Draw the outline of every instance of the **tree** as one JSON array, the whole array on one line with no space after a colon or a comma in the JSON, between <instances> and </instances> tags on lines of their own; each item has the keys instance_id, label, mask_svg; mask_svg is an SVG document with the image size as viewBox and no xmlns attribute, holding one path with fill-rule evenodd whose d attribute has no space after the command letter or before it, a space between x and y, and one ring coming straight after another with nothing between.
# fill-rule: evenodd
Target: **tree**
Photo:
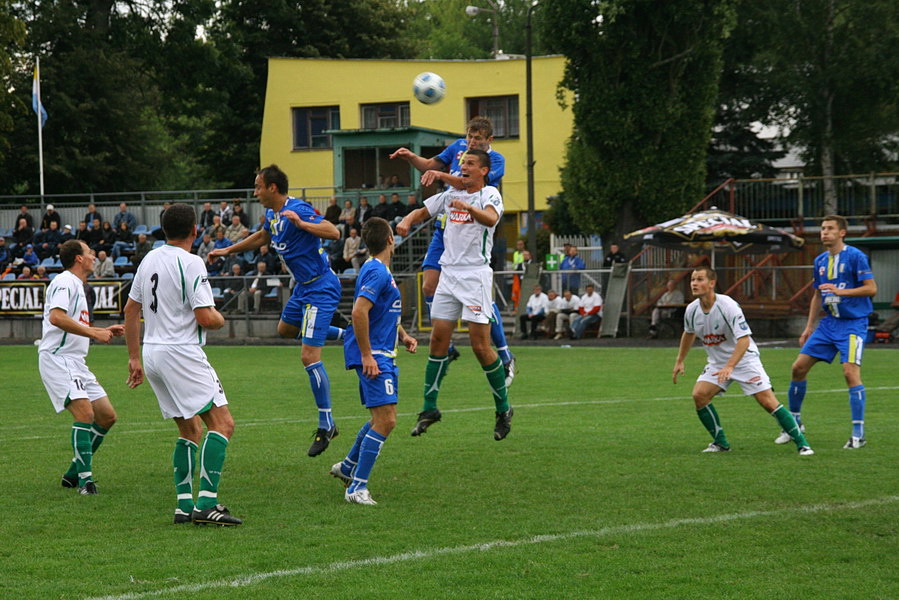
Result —
<instances>
[{"instance_id":1,"label":"tree","mask_svg":"<svg viewBox=\"0 0 899 600\"><path fill-rule=\"evenodd\" d=\"M626 231L679 214L703 196L706 151L710 137L722 63L723 44L736 19L732 0L672 0L662 3L645 0L548 0L541 4L543 39L567 57L568 63L562 85L574 92L574 129L562 173L562 186L568 208L582 228L619 236Z\"/></svg>"},{"instance_id":2,"label":"tree","mask_svg":"<svg viewBox=\"0 0 899 600\"><path fill-rule=\"evenodd\" d=\"M16 95L10 92L14 70L14 62L17 50L22 46L25 40L25 29L24 24L12 14L10 0L0 0L0 165L2 165L11 146L8 134L14 130L14 117L23 109Z\"/></svg>"}]
</instances>

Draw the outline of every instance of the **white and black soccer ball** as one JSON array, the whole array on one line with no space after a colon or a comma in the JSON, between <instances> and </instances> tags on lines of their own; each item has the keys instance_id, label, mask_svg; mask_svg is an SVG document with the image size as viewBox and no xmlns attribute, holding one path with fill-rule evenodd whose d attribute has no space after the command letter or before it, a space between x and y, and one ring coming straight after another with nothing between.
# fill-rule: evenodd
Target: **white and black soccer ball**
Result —
<instances>
[{"instance_id":1,"label":"white and black soccer ball","mask_svg":"<svg viewBox=\"0 0 899 600\"><path fill-rule=\"evenodd\" d=\"M416 99L425 104L433 104L440 101L444 96L446 92L446 88L444 80L437 74L430 72L423 72L416 76L413 83L413 93Z\"/></svg>"}]
</instances>

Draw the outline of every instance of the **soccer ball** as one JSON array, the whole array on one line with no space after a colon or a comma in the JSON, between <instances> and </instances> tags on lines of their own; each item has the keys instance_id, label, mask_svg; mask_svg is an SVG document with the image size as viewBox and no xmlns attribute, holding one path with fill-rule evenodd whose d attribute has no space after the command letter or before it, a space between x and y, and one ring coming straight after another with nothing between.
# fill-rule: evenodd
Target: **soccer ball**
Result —
<instances>
[{"instance_id":1,"label":"soccer ball","mask_svg":"<svg viewBox=\"0 0 899 600\"><path fill-rule=\"evenodd\" d=\"M433 104L440 101L444 96L446 92L446 88L444 80L437 74L430 72L423 72L416 76L413 83L413 93L417 100L425 104Z\"/></svg>"}]
</instances>

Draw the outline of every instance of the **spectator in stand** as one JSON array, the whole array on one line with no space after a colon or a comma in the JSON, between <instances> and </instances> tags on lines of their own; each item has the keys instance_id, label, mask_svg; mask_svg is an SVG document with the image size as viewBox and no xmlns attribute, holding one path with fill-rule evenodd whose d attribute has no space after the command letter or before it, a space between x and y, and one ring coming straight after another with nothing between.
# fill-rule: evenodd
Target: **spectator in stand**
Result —
<instances>
[{"instance_id":1,"label":"spectator in stand","mask_svg":"<svg viewBox=\"0 0 899 600\"><path fill-rule=\"evenodd\" d=\"M146 234L142 233L138 235L132 262L136 268L147 254L153 249L153 243L149 241ZM210 241L210 247L211 245L211 239Z\"/></svg>"},{"instance_id":2,"label":"spectator in stand","mask_svg":"<svg viewBox=\"0 0 899 600\"><path fill-rule=\"evenodd\" d=\"M264 262L266 265L266 271L269 273L277 273L280 260L270 249L270 246L266 245L261 245L252 263L257 266L259 262Z\"/></svg>"},{"instance_id":3,"label":"spectator in stand","mask_svg":"<svg viewBox=\"0 0 899 600\"><path fill-rule=\"evenodd\" d=\"M216 240L218 231L224 231L225 227L221 222L221 218L217 213L213 217L213 221L212 225L207 228L204 233L209 235L212 240Z\"/></svg>"},{"instance_id":4,"label":"spectator in stand","mask_svg":"<svg viewBox=\"0 0 899 600\"><path fill-rule=\"evenodd\" d=\"M29 225L26 218L20 215L13 232L14 246L11 248L16 256L21 257L24 253L26 246L33 242L35 232L33 226Z\"/></svg>"},{"instance_id":5,"label":"spectator in stand","mask_svg":"<svg viewBox=\"0 0 899 600\"><path fill-rule=\"evenodd\" d=\"M546 294L548 299L547 308L547 313L545 321L545 325L547 338L552 338L555 334L555 325L559 314L563 306L564 301L555 290L549 289Z\"/></svg>"},{"instance_id":6,"label":"spectator in stand","mask_svg":"<svg viewBox=\"0 0 899 600\"><path fill-rule=\"evenodd\" d=\"M662 319L669 319L675 316L678 308L684 308L685 302L684 294L680 290L676 289L676 283L673 279L669 279L666 283L666 292L662 294L652 311L649 336L652 340L658 337L658 325Z\"/></svg>"},{"instance_id":7,"label":"spectator in stand","mask_svg":"<svg viewBox=\"0 0 899 600\"><path fill-rule=\"evenodd\" d=\"M162 218L166 210L171 206L171 202L167 201L165 201L162 209L159 216L160 223L162 222Z\"/></svg>"},{"instance_id":8,"label":"spectator in stand","mask_svg":"<svg viewBox=\"0 0 899 600\"><path fill-rule=\"evenodd\" d=\"M215 248L215 244L211 237L208 233L204 233L201 242L197 247L197 254L204 262L208 262L208 256L211 251Z\"/></svg>"},{"instance_id":9,"label":"spectator in stand","mask_svg":"<svg viewBox=\"0 0 899 600\"><path fill-rule=\"evenodd\" d=\"M610 252L605 257L603 263L604 268L611 268L616 263L625 263L629 261L621 251L617 243L612 242L610 245Z\"/></svg>"},{"instance_id":10,"label":"spectator in stand","mask_svg":"<svg viewBox=\"0 0 899 600\"><path fill-rule=\"evenodd\" d=\"M344 207L341 211L338 221L339 226L345 226L349 218L355 217L355 210L353 204L351 200L345 200ZM343 233L343 229L340 231Z\"/></svg>"},{"instance_id":11,"label":"spectator in stand","mask_svg":"<svg viewBox=\"0 0 899 600\"><path fill-rule=\"evenodd\" d=\"M233 243L236 243L242 240L248 232L248 228L240 222L240 217L237 215L232 215L230 225L225 229L224 233L225 237Z\"/></svg>"},{"instance_id":12,"label":"spectator in stand","mask_svg":"<svg viewBox=\"0 0 899 600\"><path fill-rule=\"evenodd\" d=\"M114 260L121 256L123 252L129 252L134 250L134 237L133 233L129 227L127 222L123 220L119 223L119 227L115 230L115 236L112 249L112 257Z\"/></svg>"},{"instance_id":13,"label":"spectator in stand","mask_svg":"<svg viewBox=\"0 0 899 600\"><path fill-rule=\"evenodd\" d=\"M256 276L250 285L248 293L253 299L253 309L255 313L259 313L261 308L262 299L271 289L270 281L276 281L274 273L269 271L266 262L260 261L256 266Z\"/></svg>"},{"instance_id":14,"label":"spectator in stand","mask_svg":"<svg viewBox=\"0 0 899 600\"><path fill-rule=\"evenodd\" d=\"M236 310L241 313L247 313L247 291L245 287L244 275L240 264L236 263L231 266L231 277L225 279L226 286L223 291L223 306L228 308L228 312L235 312L235 307L230 304L235 295L237 298L237 305Z\"/></svg>"},{"instance_id":15,"label":"spectator in stand","mask_svg":"<svg viewBox=\"0 0 899 600\"><path fill-rule=\"evenodd\" d=\"M75 239L75 235L73 233L71 224L68 224L64 226L61 236L62 240L60 243L61 244L71 239Z\"/></svg>"},{"instance_id":16,"label":"spectator in stand","mask_svg":"<svg viewBox=\"0 0 899 600\"><path fill-rule=\"evenodd\" d=\"M239 200L235 199L233 203L232 216L238 216L241 222L245 227L249 229L250 225L250 217L243 208Z\"/></svg>"},{"instance_id":17,"label":"spectator in stand","mask_svg":"<svg viewBox=\"0 0 899 600\"><path fill-rule=\"evenodd\" d=\"M85 240L93 251L97 252L103 248L103 236L101 222L97 219L95 219L91 228L88 234L88 240Z\"/></svg>"},{"instance_id":18,"label":"spectator in stand","mask_svg":"<svg viewBox=\"0 0 899 600\"><path fill-rule=\"evenodd\" d=\"M100 248L108 253L111 252L113 246L116 240L116 231L108 221L104 221L100 230L102 239Z\"/></svg>"},{"instance_id":19,"label":"spectator in stand","mask_svg":"<svg viewBox=\"0 0 899 600\"><path fill-rule=\"evenodd\" d=\"M513 265L513 270L522 270L518 268L524 259L525 245L524 240L516 240L516 247L513 253L513 257L512 261Z\"/></svg>"},{"instance_id":20,"label":"spectator in stand","mask_svg":"<svg viewBox=\"0 0 899 600\"><path fill-rule=\"evenodd\" d=\"M88 211L85 215L83 221L87 226L89 230L92 226L94 219L101 221L102 223L103 219L101 215L97 210L95 204L90 203L87 209Z\"/></svg>"},{"instance_id":21,"label":"spectator in stand","mask_svg":"<svg viewBox=\"0 0 899 600\"><path fill-rule=\"evenodd\" d=\"M225 236L225 229L219 229L216 233L214 244L214 248L218 249L226 248L234 244Z\"/></svg>"},{"instance_id":22,"label":"spectator in stand","mask_svg":"<svg viewBox=\"0 0 899 600\"><path fill-rule=\"evenodd\" d=\"M350 263L357 274L358 274L366 258L367 250L362 245L362 239L355 228L351 228L349 238L348 236L344 242L342 253L343 259L346 263Z\"/></svg>"},{"instance_id":23,"label":"spectator in stand","mask_svg":"<svg viewBox=\"0 0 899 600\"><path fill-rule=\"evenodd\" d=\"M12 260L12 256L10 251L6 244L6 239L0 235L0 271L6 268L6 267Z\"/></svg>"},{"instance_id":24,"label":"spectator in stand","mask_svg":"<svg viewBox=\"0 0 899 600\"><path fill-rule=\"evenodd\" d=\"M27 244L25 247L24 253L22 257L24 264L28 266L36 266L40 261L37 254L35 253L33 244Z\"/></svg>"},{"instance_id":25,"label":"spectator in stand","mask_svg":"<svg viewBox=\"0 0 899 600\"><path fill-rule=\"evenodd\" d=\"M85 221L81 221L78 225L78 229L75 234L75 239L86 242L90 247L90 230L87 223Z\"/></svg>"},{"instance_id":26,"label":"spectator in stand","mask_svg":"<svg viewBox=\"0 0 899 600\"><path fill-rule=\"evenodd\" d=\"M339 225L341 210L337 203L337 198L333 196L329 198L329 203L324 214L324 219L335 225Z\"/></svg>"},{"instance_id":27,"label":"spectator in stand","mask_svg":"<svg viewBox=\"0 0 899 600\"><path fill-rule=\"evenodd\" d=\"M93 271L94 278L98 279L111 278L115 278L116 274L114 264L112 260L103 249L97 253L97 259Z\"/></svg>"},{"instance_id":28,"label":"spectator in stand","mask_svg":"<svg viewBox=\"0 0 899 600\"><path fill-rule=\"evenodd\" d=\"M586 268L584 261L578 256L578 250L576 246L570 245L564 258L561 263L560 270L564 271L573 270L582 270ZM580 287L581 273L563 273L561 277L562 287L563 291L569 289L574 293L579 293Z\"/></svg>"},{"instance_id":29,"label":"spectator in stand","mask_svg":"<svg viewBox=\"0 0 899 600\"><path fill-rule=\"evenodd\" d=\"M392 211L387 201L387 198L385 194L379 194L378 199L378 203L372 208L370 216L382 218L386 220L391 221L390 215Z\"/></svg>"},{"instance_id":30,"label":"spectator in stand","mask_svg":"<svg viewBox=\"0 0 899 600\"><path fill-rule=\"evenodd\" d=\"M22 266L21 274L17 278L17 280L29 280L37 278L32 273L30 266Z\"/></svg>"},{"instance_id":31,"label":"spectator in stand","mask_svg":"<svg viewBox=\"0 0 899 600\"><path fill-rule=\"evenodd\" d=\"M115 215L113 223L114 228L118 229L120 222L124 220L129 224L129 229L133 231L138 225L137 219L134 214L128 211L126 202L122 202L119 206L119 212ZM104 222L104 228L106 223Z\"/></svg>"},{"instance_id":32,"label":"spectator in stand","mask_svg":"<svg viewBox=\"0 0 899 600\"><path fill-rule=\"evenodd\" d=\"M603 301L601 296L596 292L592 283L585 286L586 293L580 298L577 315L571 319L572 339L578 339L582 338L587 328L602 321L602 315Z\"/></svg>"},{"instance_id":33,"label":"spectator in stand","mask_svg":"<svg viewBox=\"0 0 899 600\"><path fill-rule=\"evenodd\" d=\"M405 204L403 204L398 193L392 193L391 196L391 205L390 203L392 220L391 225L395 226L397 224L408 214L408 209Z\"/></svg>"},{"instance_id":34,"label":"spectator in stand","mask_svg":"<svg viewBox=\"0 0 899 600\"><path fill-rule=\"evenodd\" d=\"M361 228L356 221L355 216L350 216L345 224L341 233L341 239L345 239L349 237L350 230L356 230L357 234L360 234Z\"/></svg>"},{"instance_id":35,"label":"spectator in stand","mask_svg":"<svg viewBox=\"0 0 899 600\"><path fill-rule=\"evenodd\" d=\"M524 340L528 338L528 326L530 323L530 335L531 339L536 339L538 326L546 317L548 305L548 299L547 295L543 293L541 286L538 284L533 287L533 293L528 299L525 312L519 316L520 334L520 339Z\"/></svg>"},{"instance_id":36,"label":"spectator in stand","mask_svg":"<svg viewBox=\"0 0 899 600\"><path fill-rule=\"evenodd\" d=\"M204 231L213 225L213 218L217 213L212 209L210 201L203 204L203 209L198 220L198 226L201 231Z\"/></svg>"},{"instance_id":37,"label":"spectator in stand","mask_svg":"<svg viewBox=\"0 0 899 600\"><path fill-rule=\"evenodd\" d=\"M62 240L62 234L59 228L57 221L51 220L49 223L49 228L43 235L40 243L36 245L37 254L40 259L56 256L58 247Z\"/></svg>"},{"instance_id":38,"label":"spectator in stand","mask_svg":"<svg viewBox=\"0 0 899 600\"><path fill-rule=\"evenodd\" d=\"M20 214L16 218L16 222L17 224L19 219L25 219L28 226L34 229L34 221L31 214L28 211L28 207L25 205L20 205Z\"/></svg>"},{"instance_id":39,"label":"spectator in stand","mask_svg":"<svg viewBox=\"0 0 899 600\"><path fill-rule=\"evenodd\" d=\"M372 208L369 204L367 197L362 197L358 206L355 212L355 225L360 228L361 228L365 221L372 216Z\"/></svg>"},{"instance_id":40,"label":"spectator in stand","mask_svg":"<svg viewBox=\"0 0 899 600\"><path fill-rule=\"evenodd\" d=\"M233 214L233 211L226 200L222 200L219 207L218 211L218 215L222 224L227 224L231 222L231 218Z\"/></svg>"},{"instance_id":41,"label":"spectator in stand","mask_svg":"<svg viewBox=\"0 0 899 600\"><path fill-rule=\"evenodd\" d=\"M408 195L407 199L407 203L405 209L406 214L408 214L421 207L422 206L418 203L416 194L413 193Z\"/></svg>"},{"instance_id":42,"label":"spectator in stand","mask_svg":"<svg viewBox=\"0 0 899 600\"><path fill-rule=\"evenodd\" d=\"M44 265L41 264L36 267L36 272L33 279L49 279L46 268Z\"/></svg>"},{"instance_id":43,"label":"spectator in stand","mask_svg":"<svg viewBox=\"0 0 899 600\"><path fill-rule=\"evenodd\" d=\"M47 209L42 219L40 229L43 230L50 230L50 222L55 222L57 226L57 230L61 230L62 226L62 222L61 217L52 204L48 204Z\"/></svg>"}]
</instances>

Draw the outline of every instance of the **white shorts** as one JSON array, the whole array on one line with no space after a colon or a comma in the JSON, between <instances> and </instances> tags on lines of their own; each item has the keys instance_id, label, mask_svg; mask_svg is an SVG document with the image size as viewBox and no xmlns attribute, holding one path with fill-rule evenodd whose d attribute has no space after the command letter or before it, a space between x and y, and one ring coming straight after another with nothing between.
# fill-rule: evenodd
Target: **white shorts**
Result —
<instances>
[{"instance_id":1,"label":"white shorts","mask_svg":"<svg viewBox=\"0 0 899 600\"><path fill-rule=\"evenodd\" d=\"M455 321L461 317L462 321L486 324L493 321L492 301L493 271L488 268L482 269L456 270L443 266L440 278L431 306L431 318Z\"/></svg>"},{"instance_id":2,"label":"white shorts","mask_svg":"<svg viewBox=\"0 0 899 600\"><path fill-rule=\"evenodd\" d=\"M86 399L93 402L108 395L87 366L83 357L60 354L53 354L49 352L39 352L39 370L42 380L56 412L63 412L69 400Z\"/></svg>"},{"instance_id":3,"label":"white shorts","mask_svg":"<svg viewBox=\"0 0 899 600\"><path fill-rule=\"evenodd\" d=\"M756 357L744 357L733 370L730 379L720 384L716 375L711 375L724 367L707 364L697 380L711 383L723 389L722 393L735 381L739 383L744 395L753 395L772 388L769 378L760 360Z\"/></svg>"},{"instance_id":4,"label":"white shorts","mask_svg":"<svg viewBox=\"0 0 899 600\"><path fill-rule=\"evenodd\" d=\"M161 412L164 418L180 417L186 419L192 418L211 403L217 406L223 406L228 404L218 377L201 347L196 345L179 345L145 344L143 348L143 363L146 376L157 398Z\"/></svg>"}]
</instances>

